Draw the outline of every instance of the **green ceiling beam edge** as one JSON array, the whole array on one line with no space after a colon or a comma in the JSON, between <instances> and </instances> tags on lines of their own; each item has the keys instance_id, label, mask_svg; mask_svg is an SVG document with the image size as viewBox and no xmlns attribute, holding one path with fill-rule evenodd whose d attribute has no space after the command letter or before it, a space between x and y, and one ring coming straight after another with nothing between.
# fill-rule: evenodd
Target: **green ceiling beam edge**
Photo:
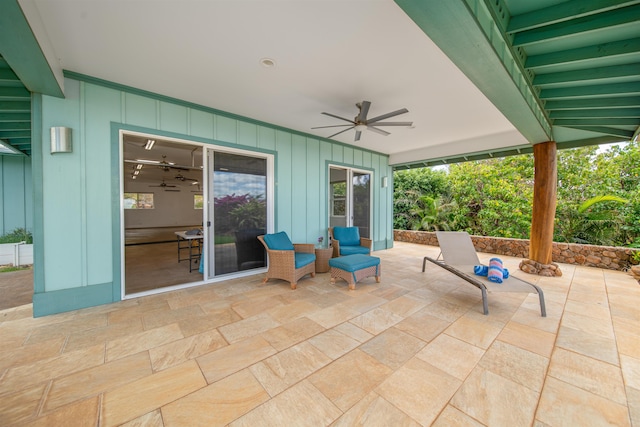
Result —
<instances>
[{"instance_id":1,"label":"green ceiling beam edge","mask_svg":"<svg viewBox=\"0 0 640 427\"><path fill-rule=\"evenodd\" d=\"M603 58L609 58L628 55L637 55L640 50L640 38L629 39L605 43L589 46L543 54L529 56L526 60L524 66L533 69L542 69L559 65L564 64L587 61Z\"/></svg>"},{"instance_id":2,"label":"green ceiling beam edge","mask_svg":"<svg viewBox=\"0 0 640 427\"><path fill-rule=\"evenodd\" d=\"M625 141L629 141L634 135L634 131L628 131L614 128L604 127L592 127L570 126L564 126L566 127L574 129L600 133L609 135L620 138Z\"/></svg>"},{"instance_id":3,"label":"green ceiling beam edge","mask_svg":"<svg viewBox=\"0 0 640 427\"><path fill-rule=\"evenodd\" d=\"M640 5L635 5L605 12L595 18L591 16L586 16L568 21L555 23L541 28L532 29L516 33L513 39L513 46L518 47L543 42L560 39L565 37L597 30L637 22L640 18Z\"/></svg>"},{"instance_id":4,"label":"green ceiling beam edge","mask_svg":"<svg viewBox=\"0 0 640 427\"><path fill-rule=\"evenodd\" d=\"M638 0L630 1L626 0L573 0L518 15L512 16L507 29L507 33L517 32L565 21L621 7L628 6L640 3Z\"/></svg>"},{"instance_id":5,"label":"green ceiling beam edge","mask_svg":"<svg viewBox=\"0 0 640 427\"><path fill-rule=\"evenodd\" d=\"M600 108L631 107L640 107L640 96L622 96L620 97L585 98L577 99L555 100L550 100L545 103L546 111L579 109Z\"/></svg>"},{"instance_id":6,"label":"green ceiling beam edge","mask_svg":"<svg viewBox=\"0 0 640 427\"><path fill-rule=\"evenodd\" d=\"M540 74L536 74L533 80L533 85L537 87L543 87L546 85L560 84L569 82L584 81L589 81L607 79L623 78L627 77L635 79L639 79L640 62L635 63L592 68L584 70L580 70Z\"/></svg>"},{"instance_id":7,"label":"green ceiling beam edge","mask_svg":"<svg viewBox=\"0 0 640 427\"><path fill-rule=\"evenodd\" d=\"M565 110L555 110L550 113L550 117L554 119L563 118L640 118L640 108L605 108L601 109L587 109Z\"/></svg>"},{"instance_id":8,"label":"green ceiling beam edge","mask_svg":"<svg viewBox=\"0 0 640 427\"><path fill-rule=\"evenodd\" d=\"M521 65L522 59L516 57L521 53L512 51L502 31L492 16L493 5L489 6L482 0L457 0L435 1L394 0L398 5L418 26L449 58L520 132L531 143L548 141L552 139L552 127L530 83L527 73ZM499 1L503 14L508 9L498 0L492 1ZM452 32L452 27L460 30ZM500 17L501 22L506 18Z\"/></svg>"},{"instance_id":9,"label":"green ceiling beam edge","mask_svg":"<svg viewBox=\"0 0 640 427\"><path fill-rule=\"evenodd\" d=\"M488 151L472 153L462 156L458 155L454 156L435 158L427 161L417 162L408 162L392 165L393 171L407 170L409 169L439 166L470 161L482 160L520 155L533 153L533 145L526 145L503 150ZM622 138L611 135L601 136L557 143L557 149L562 150L597 145L628 141L630 138Z\"/></svg>"},{"instance_id":10,"label":"green ceiling beam edge","mask_svg":"<svg viewBox=\"0 0 640 427\"><path fill-rule=\"evenodd\" d=\"M633 118L563 118L554 120L554 126L600 126L598 125L607 126L631 126L635 127L639 125L640 120Z\"/></svg>"},{"instance_id":11,"label":"green ceiling beam edge","mask_svg":"<svg viewBox=\"0 0 640 427\"><path fill-rule=\"evenodd\" d=\"M562 88L552 88L540 90L539 98L545 100L552 99L578 97L601 96L608 96L618 94L624 96L640 94L640 82L629 82L625 83L619 83L604 85L594 85L578 86Z\"/></svg>"},{"instance_id":12,"label":"green ceiling beam edge","mask_svg":"<svg viewBox=\"0 0 640 427\"><path fill-rule=\"evenodd\" d=\"M35 92L63 98L63 92L26 18L17 0L2 0L2 12L0 16L0 46L2 46L2 56L24 85L31 92Z\"/></svg>"}]
</instances>

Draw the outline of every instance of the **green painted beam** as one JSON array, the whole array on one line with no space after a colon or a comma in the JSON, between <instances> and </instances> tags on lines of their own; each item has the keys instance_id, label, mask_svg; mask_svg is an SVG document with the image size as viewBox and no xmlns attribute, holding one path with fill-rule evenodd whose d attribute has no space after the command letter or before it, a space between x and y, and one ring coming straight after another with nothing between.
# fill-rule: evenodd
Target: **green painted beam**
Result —
<instances>
[{"instance_id":1,"label":"green painted beam","mask_svg":"<svg viewBox=\"0 0 640 427\"><path fill-rule=\"evenodd\" d=\"M609 11L595 16L587 16L546 26L520 32L516 33L513 40L513 46L517 47L542 42L547 42L560 39L577 34L603 29L610 29L613 27L640 21L640 5L635 5Z\"/></svg>"},{"instance_id":2,"label":"green painted beam","mask_svg":"<svg viewBox=\"0 0 640 427\"><path fill-rule=\"evenodd\" d=\"M10 113L1 112L0 110L0 122L10 122L14 121L23 122L30 122L31 120L31 114L25 113Z\"/></svg>"},{"instance_id":3,"label":"green painted beam","mask_svg":"<svg viewBox=\"0 0 640 427\"><path fill-rule=\"evenodd\" d=\"M640 121L636 118L566 118L562 119L556 119L552 122L554 126L636 126L640 125Z\"/></svg>"},{"instance_id":4,"label":"green painted beam","mask_svg":"<svg viewBox=\"0 0 640 427\"><path fill-rule=\"evenodd\" d=\"M606 57L609 58L619 56L631 56L640 58L640 38L634 38L625 40L612 42L572 49L558 51L530 56L525 60L525 68L535 69L572 63L592 60Z\"/></svg>"},{"instance_id":5,"label":"green painted beam","mask_svg":"<svg viewBox=\"0 0 640 427\"><path fill-rule=\"evenodd\" d=\"M592 118L596 117L603 118L640 118L640 108L607 108L605 109L587 109L565 110L558 110L550 112L550 118L554 119L559 118Z\"/></svg>"},{"instance_id":6,"label":"green painted beam","mask_svg":"<svg viewBox=\"0 0 640 427\"><path fill-rule=\"evenodd\" d=\"M557 23L602 12L620 7L632 5L640 3L638 0L631 1L627 0L573 0L518 15L512 16L507 27L507 32L512 33Z\"/></svg>"},{"instance_id":7,"label":"green painted beam","mask_svg":"<svg viewBox=\"0 0 640 427\"><path fill-rule=\"evenodd\" d=\"M561 72L542 74L536 74L533 80L533 85L539 87L543 87L547 85L559 84L571 82L599 80L603 79L630 78L636 80L640 79L640 62L635 63L591 68L587 69Z\"/></svg>"},{"instance_id":8,"label":"green painted beam","mask_svg":"<svg viewBox=\"0 0 640 427\"><path fill-rule=\"evenodd\" d=\"M6 112L31 112L31 105L30 101L19 101L1 100L0 96L0 110Z\"/></svg>"},{"instance_id":9,"label":"green painted beam","mask_svg":"<svg viewBox=\"0 0 640 427\"><path fill-rule=\"evenodd\" d=\"M603 108L626 107L640 107L640 96L622 96L618 97L592 98L558 100L550 100L545 103L545 107L546 111L588 108Z\"/></svg>"},{"instance_id":10,"label":"green painted beam","mask_svg":"<svg viewBox=\"0 0 640 427\"><path fill-rule=\"evenodd\" d=\"M31 96L30 92L23 87L0 87L0 100L29 100Z\"/></svg>"},{"instance_id":11,"label":"green painted beam","mask_svg":"<svg viewBox=\"0 0 640 427\"><path fill-rule=\"evenodd\" d=\"M16 122L8 121L10 122L0 122L0 131L10 131L29 130L31 129L31 125L30 121Z\"/></svg>"},{"instance_id":12,"label":"green painted beam","mask_svg":"<svg viewBox=\"0 0 640 427\"><path fill-rule=\"evenodd\" d=\"M630 131L613 128L603 127L590 127L570 126L566 126L573 129L588 131L591 132L596 132L613 136L621 138L622 141L629 141L633 137L634 131Z\"/></svg>"},{"instance_id":13,"label":"green painted beam","mask_svg":"<svg viewBox=\"0 0 640 427\"><path fill-rule=\"evenodd\" d=\"M26 131L8 131L0 130L0 139L9 139L26 138L30 139L31 137L31 132L30 130Z\"/></svg>"},{"instance_id":14,"label":"green painted beam","mask_svg":"<svg viewBox=\"0 0 640 427\"><path fill-rule=\"evenodd\" d=\"M541 90L539 95L540 99L576 98L578 97L603 96L618 94L623 95L636 95L640 94L640 82L632 82L628 83L621 83L606 85L595 85L545 89Z\"/></svg>"},{"instance_id":15,"label":"green painted beam","mask_svg":"<svg viewBox=\"0 0 640 427\"><path fill-rule=\"evenodd\" d=\"M0 46L2 46L2 56L24 85L30 91L58 97L64 97L63 91L52 70L17 0L2 0L2 13L0 13Z\"/></svg>"},{"instance_id":16,"label":"green painted beam","mask_svg":"<svg viewBox=\"0 0 640 427\"><path fill-rule=\"evenodd\" d=\"M535 92L531 85L529 76L522 67L521 60L517 52L513 52L500 28L494 21L491 14L493 9L487 6L483 0L457 0L435 1L394 0L398 5L520 132L531 143L547 141L552 138L551 126L544 110L538 100Z\"/></svg>"},{"instance_id":17,"label":"green painted beam","mask_svg":"<svg viewBox=\"0 0 640 427\"><path fill-rule=\"evenodd\" d=\"M19 78L17 76L11 69L7 68L0 68L0 84L3 82L20 82Z\"/></svg>"}]
</instances>

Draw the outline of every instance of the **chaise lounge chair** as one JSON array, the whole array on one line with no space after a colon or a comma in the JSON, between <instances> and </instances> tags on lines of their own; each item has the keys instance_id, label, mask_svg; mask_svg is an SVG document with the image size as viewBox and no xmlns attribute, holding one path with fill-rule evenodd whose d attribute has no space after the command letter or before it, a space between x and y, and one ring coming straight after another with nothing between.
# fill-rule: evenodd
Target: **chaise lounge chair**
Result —
<instances>
[{"instance_id":1,"label":"chaise lounge chair","mask_svg":"<svg viewBox=\"0 0 640 427\"><path fill-rule=\"evenodd\" d=\"M436 260L429 257L424 257L422 269L424 273L427 260L447 270L480 289L482 296L484 314L488 315L488 305L487 292L514 292L537 293L540 301L541 316L546 318L546 308L542 289L535 285L512 276L498 284L490 281L485 277L474 275L474 266L481 265L469 234L465 232L441 232L436 232L441 252Z\"/></svg>"}]
</instances>

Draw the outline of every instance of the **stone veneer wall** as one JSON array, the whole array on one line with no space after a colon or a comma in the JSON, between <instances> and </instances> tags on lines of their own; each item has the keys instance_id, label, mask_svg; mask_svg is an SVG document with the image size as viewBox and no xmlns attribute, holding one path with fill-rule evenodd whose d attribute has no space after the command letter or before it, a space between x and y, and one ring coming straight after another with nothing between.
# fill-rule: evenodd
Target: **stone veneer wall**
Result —
<instances>
[{"instance_id":1,"label":"stone veneer wall","mask_svg":"<svg viewBox=\"0 0 640 427\"><path fill-rule=\"evenodd\" d=\"M552 252L553 262L559 263L574 264L599 268L626 271L630 268L632 254L640 249L617 247L561 243L554 242ZM529 244L529 239L514 239L479 236L471 236L474 246L478 252L489 253L524 258L528 258ZM394 241L400 241L435 246L439 246L435 232L400 230L394 230Z\"/></svg>"}]
</instances>

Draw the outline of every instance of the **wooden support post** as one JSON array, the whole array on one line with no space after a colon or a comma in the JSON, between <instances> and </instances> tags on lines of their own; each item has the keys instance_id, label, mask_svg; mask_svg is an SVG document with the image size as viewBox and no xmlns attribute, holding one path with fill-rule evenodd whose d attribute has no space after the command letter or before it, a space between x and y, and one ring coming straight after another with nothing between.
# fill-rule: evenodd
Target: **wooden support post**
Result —
<instances>
[{"instance_id":1,"label":"wooden support post","mask_svg":"<svg viewBox=\"0 0 640 427\"><path fill-rule=\"evenodd\" d=\"M552 248L557 196L557 169L556 144L553 140L533 145L535 171L534 178L534 192L530 238L530 246L529 255L530 259L541 264L552 264Z\"/></svg>"}]
</instances>

